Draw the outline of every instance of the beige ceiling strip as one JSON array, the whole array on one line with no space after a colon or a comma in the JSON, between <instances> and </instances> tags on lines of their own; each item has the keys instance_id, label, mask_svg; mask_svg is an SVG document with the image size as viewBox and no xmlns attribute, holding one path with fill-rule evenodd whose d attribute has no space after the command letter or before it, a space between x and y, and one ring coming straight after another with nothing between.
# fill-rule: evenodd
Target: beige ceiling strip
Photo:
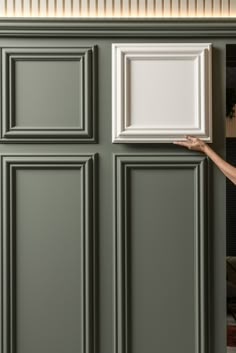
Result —
<instances>
[{"instance_id":1,"label":"beige ceiling strip","mask_svg":"<svg viewBox=\"0 0 236 353\"><path fill-rule=\"evenodd\" d=\"M55 16L78 17L82 16L85 17L121 17L119 16L128 17L184 17L188 16L193 17L210 16L218 17L222 16L227 17L236 17L236 0L0 0L0 16L44 16L51 17Z\"/></svg>"}]
</instances>

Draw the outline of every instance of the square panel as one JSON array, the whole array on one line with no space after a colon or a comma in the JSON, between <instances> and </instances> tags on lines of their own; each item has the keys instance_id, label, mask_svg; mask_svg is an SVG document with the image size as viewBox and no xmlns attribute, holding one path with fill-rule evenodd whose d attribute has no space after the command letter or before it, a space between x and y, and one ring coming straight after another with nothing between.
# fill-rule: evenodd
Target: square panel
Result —
<instances>
[{"instance_id":1,"label":"square panel","mask_svg":"<svg viewBox=\"0 0 236 353\"><path fill-rule=\"evenodd\" d=\"M160 44L152 43L153 44L113 44L112 48L113 62L112 76L113 90L112 108L113 124L112 140L116 143L126 143L171 142L175 140L181 140L188 134L197 136L208 142L212 142L212 113L211 74L211 44L205 43Z\"/></svg>"},{"instance_id":2,"label":"square panel","mask_svg":"<svg viewBox=\"0 0 236 353\"><path fill-rule=\"evenodd\" d=\"M78 47L74 48L2 48L2 109L1 142L17 142L28 141L32 142L61 141L81 142L94 140L94 47Z\"/></svg>"}]
</instances>

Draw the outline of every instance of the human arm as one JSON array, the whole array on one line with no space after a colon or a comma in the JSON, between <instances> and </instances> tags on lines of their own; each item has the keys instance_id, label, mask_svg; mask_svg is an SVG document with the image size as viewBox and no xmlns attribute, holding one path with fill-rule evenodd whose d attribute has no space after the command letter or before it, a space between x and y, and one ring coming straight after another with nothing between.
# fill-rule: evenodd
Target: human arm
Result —
<instances>
[{"instance_id":1,"label":"human arm","mask_svg":"<svg viewBox=\"0 0 236 353\"><path fill-rule=\"evenodd\" d=\"M199 151L205 153L216 165L223 173L228 179L230 179L236 186L236 168L227 162L222 158L214 151L212 149L210 146L199 139L195 137L190 136L186 136L186 141L176 141L173 143L185 147L191 150Z\"/></svg>"}]
</instances>

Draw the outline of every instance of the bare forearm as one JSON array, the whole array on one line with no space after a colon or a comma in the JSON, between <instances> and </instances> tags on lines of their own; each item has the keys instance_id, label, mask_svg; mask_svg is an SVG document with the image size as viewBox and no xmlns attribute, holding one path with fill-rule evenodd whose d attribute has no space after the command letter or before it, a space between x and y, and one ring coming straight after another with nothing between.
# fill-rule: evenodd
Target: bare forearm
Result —
<instances>
[{"instance_id":1,"label":"bare forearm","mask_svg":"<svg viewBox=\"0 0 236 353\"><path fill-rule=\"evenodd\" d=\"M236 168L228 163L223 159L209 147L209 145L205 143L201 140L195 137L191 136L185 136L186 140L184 141L176 141L173 143L185 147L191 150L199 151L204 153L212 160L228 179L230 179L236 186Z\"/></svg>"},{"instance_id":2,"label":"bare forearm","mask_svg":"<svg viewBox=\"0 0 236 353\"><path fill-rule=\"evenodd\" d=\"M227 178L229 178L236 186L236 168L228 163L215 152L208 146L210 145L205 145L204 147L204 151L207 156L212 160L223 173Z\"/></svg>"}]
</instances>

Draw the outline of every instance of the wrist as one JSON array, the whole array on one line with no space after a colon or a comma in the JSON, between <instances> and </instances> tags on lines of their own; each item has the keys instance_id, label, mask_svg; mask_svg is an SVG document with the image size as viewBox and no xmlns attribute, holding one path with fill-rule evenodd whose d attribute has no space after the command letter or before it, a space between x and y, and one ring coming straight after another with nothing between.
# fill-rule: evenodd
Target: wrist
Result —
<instances>
[{"instance_id":1,"label":"wrist","mask_svg":"<svg viewBox=\"0 0 236 353\"><path fill-rule=\"evenodd\" d=\"M202 144L201 149L203 153L208 154L208 153L210 149L209 145L202 141Z\"/></svg>"}]
</instances>

